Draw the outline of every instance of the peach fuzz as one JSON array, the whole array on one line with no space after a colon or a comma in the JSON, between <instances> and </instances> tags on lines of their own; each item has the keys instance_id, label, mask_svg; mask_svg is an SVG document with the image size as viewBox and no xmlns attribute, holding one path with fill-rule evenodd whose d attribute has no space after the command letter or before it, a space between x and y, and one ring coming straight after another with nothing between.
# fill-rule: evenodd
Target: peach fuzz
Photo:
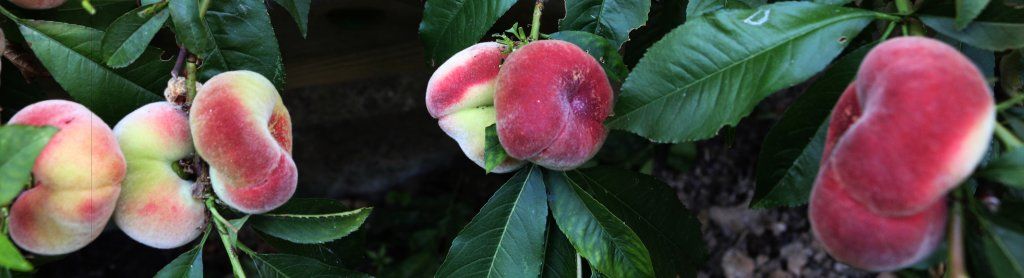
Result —
<instances>
[{"instance_id":1,"label":"peach fuzz","mask_svg":"<svg viewBox=\"0 0 1024 278\"><path fill-rule=\"evenodd\" d=\"M602 122L612 113L613 99L612 89L603 69L594 58L572 43L555 40L544 40L529 43L511 54L499 70L495 104L497 115L497 129L500 141L511 157L529 161L552 170L566 170L578 167L595 155L602 145L608 133Z\"/></svg>"},{"instance_id":2,"label":"peach fuzz","mask_svg":"<svg viewBox=\"0 0 1024 278\"><path fill-rule=\"evenodd\" d=\"M114 209L126 170L125 159L110 128L97 116L80 104L63 100L47 100L27 106L10 118L9 124L56 127L59 131L54 135L38 156L32 170L34 181L33 187L22 193L14 202L10 210L9 223L9 232L12 239L18 246L30 252L43 255L59 255L76 251L94 240L102 232Z\"/></svg>"},{"instance_id":3,"label":"peach fuzz","mask_svg":"<svg viewBox=\"0 0 1024 278\"><path fill-rule=\"evenodd\" d=\"M809 215L813 233L831 255L841 261L859 268L875 271L888 271L906 267L928 256L942 240L946 221L946 194L966 179L980 161L991 139L995 118L994 100L981 74L969 60L954 49L940 42L924 38L898 38L880 44L867 55L858 72L857 78L845 91L833 109L826 138L820 170L810 197Z\"/></svg>"},{"instance_id":4,"label":"peach fuzz","mask_svg":"<svg viewBox=\"0 0 1024 278\"><path fill-rule=\"evenodd\" d=\"M494 103L495 84L500 65L505 56L502 52L503 46L493 41L474 45L457 53L439 67L431 77L427 85L426 100L427 109L431 116L439 120L439 125L445 133L457 141L464 154L480 167L485 167L485 129L496 122ZM509 158L491 171L498 173L507 173L521 167L525 162Z\"/></svg>"},{"instance_id":5,"label":"peach fuzz","mask_svg":"<svg viewBox=\"0 0 1024 278\"><path fill-rule=\"evenodd\" d=\"M878 46L866 55L850 93L857 95L855 105L861 112L858 118L840 138L834 138L834 148L830 159L845 190L875 213L890 216L904 216L918 213L943 198L945 194L969 176L984 155L993 132L995 117L995 104L988 86L979 70L964 56L950 46L932 39L912 37L905 37L890 40Z\"/></svg>"},{"instance_id":6,"label":"peach fuzz","mask_svg":"<svg viewBox=\"0 0 1024 278\"><path fill-rule=\"evenodd\" d=\"M175 172L173 165L194 155L194 150L188 120L185 112L169 102L156 102L144 106L129 114L115 126L114 131L127 162L127 173L114 215L115 222L122 231L135 240L152 247L165 249L179 247L198 237L202 232L206 224L205 206L201 200L193 196L194 182L183 179Z\"/></svg>"},{"instance_id":7,"label":"peach fuzz","mask_svg":"<svg viewBox=\"0 0 1024 278\"><path fill-rule=\"evenodd\" d=\"M273 84L263 76L251 71L232 71L219 74L207 81L194 99L189 120L196 152L209 163L212 187L216 195L229 206L244 213L255 214L269 211L285 203L295 192L298 174L296 166L291 156L292 140L290 116Z\"/></svg>"}]
</instances>

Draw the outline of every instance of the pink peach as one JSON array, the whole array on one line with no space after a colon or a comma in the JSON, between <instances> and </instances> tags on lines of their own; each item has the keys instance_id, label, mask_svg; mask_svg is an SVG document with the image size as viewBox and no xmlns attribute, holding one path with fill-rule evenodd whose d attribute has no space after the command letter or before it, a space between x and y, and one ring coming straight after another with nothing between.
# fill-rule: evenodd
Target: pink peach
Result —
<instances>
[{"instance_id":1,"label":"pink peach","mask_svg":"<svg viewBox=\"0 0 1024 278\"><path fill-rule=\"evenodd\" d=\"M608 132L602 123L612 112L613 98L612 89L603 69L594 58L572 43L555 40L544 40L530 43L512 53L502 66L498 74L497 90L494 101L497 115L497 129L500 141L510 156L519 159L526 160L547 168L557 170L566 170L578 167L594 156L603 144Z\"/></svg>"},{"instance_id":2,"label":"pink peach","mask_svg":"<svg viewBox=\"0 0 1024 278\"><path fill-rule=\"evenodd\" d=\"M272 210L285 203L295 192L298 174L296 166L291 156L292 140L290 116L273 84L263 76L251 71L232 71L219 74L210 79L197 94L192 106L189 120L196 152L209 163L212 186L217 196L229 206L244 213L257 214Z\"/></svg>"},{"instance_id":3,"label":"pink peach","mask_svg":"<svg viewBox=\"0 0 1024 278\"><path fill-rule=\"evenodd\" d=\"M439 67L429 80L426 95L426 105L431 116L439 120L440 127L451 137L457 141L464 154L480 167L485 167L485 129L496 122L496 116L493 108L494 104L495 83L502 60L505 56L502 45L492 42L487 42L474 45L457 53ZM524 162L509 157L492 171L498 173L510 172L522 166Z\"/></svg>"},{"instance_id":4,"label":"pink peach","mask_svg":"<svg viewBox=\"0 0 1024 278\"><path fill-rule=\"evenodd\" d=\"M62 100L48 100L27 106L10 118L9 124L40 126L52 126L59 129L40 153L32 169L34 185L15 200L11 208L9 222L9 232L13 241L24 250L43 255L56 255L69 253L84 247L100 234L113 212L126 170L125 159L110 128L97 116L80 104Z\"/></svg>"}]
</instances>

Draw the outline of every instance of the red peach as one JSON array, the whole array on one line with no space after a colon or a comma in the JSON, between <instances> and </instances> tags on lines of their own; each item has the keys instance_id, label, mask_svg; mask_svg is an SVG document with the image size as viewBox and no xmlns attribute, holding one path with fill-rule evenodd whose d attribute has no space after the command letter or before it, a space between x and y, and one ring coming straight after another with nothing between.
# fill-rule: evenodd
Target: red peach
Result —
<instances>
[{"instance_id":1,"label":"red peach","mask_svg":"<svg viewBox=\"0 0 1024 278\"><path fill-rule=\"evenodd\" d=\"M487 42L474 45L457 53L439 67L431 77L428 83L426 95L426 105L431 116L439 120L440 127L451 137L456 140L467 157L480 166L484 168L485 152L485 129L497 121L493 106L494 101L495 83L501 62L506 56L501 45L493 42ZM509 157L492 171L498 173L510 172L522 166L524 162Z\"/></svg>"},{"instance_id":2,"label":"red peach","mask_svg":"<svg viewBox=\"0 0 1024 278\"><path fill-rule=\"evenodd\" d=\"M205 207L202 201L193 196L194 182L183 179L175 172L173 165L194 155L194 151L187 114L169 102L156 102L144 106L126 116L114 127L114 133L118 140L127 162L127 173L114 215L115 223L130 237L148 246L165 249L179 247L198 237L202 232L206 224L206 216Z\"/></svg>"},{"instance_id":3,"label":"red peach","mask_svg":"<svg viewBox=\"0 0 1024 278\"><path fill-rule=\"evenodd\" d=\"M874 48L866 57L859 70L852 93L856 94L856 107L862 112L839 138L831 138L835 144L830 159L835 166L836 174L846 191L874 212L882 215L901 216L915 214L932 205L965 179L981 160L991 138L995 119L994 100L985 79L971 61L950 46L932 39L913 37L904 37L890 40Z\"/></svg>"},{"instance_id":4,"label":"red peach","mask_svg":"<svg viewBox=\"0 0 1024 278\"><path fill-rule=\"evenodd\" d=\"M209 163L212 187L217 196L229 206L244 213L257 214L272 210L285 203L295 192L298 174L296 166L291 156L292 140L290 116L273 84L263 76L251 71L232 71L218 74L205 83L194 99L189 120L196 152Z\"/></svg>"},{"instance_id":5,"label":"red peach","mask_svg":"<svg viewBox=\"0 0 1024 278\"><path fill-rule=\"evenodd\" d=\"M52 126L59 129L40 153L33 167L34 186L21 194L12 204L9 221L9 230L12 240L23 249L37 254L50 255L66 254L84 247L100 234L113 212L126 170L125 159L110 128L97 116L80 104L62 100L48 100L27 106L10 118L9 124L40 126Z\"/></svg>"},{"instance_id":6,"label":"red peach","mask_svg":"<svg viewBox=\"0 0 1024 278\"><path fill-rule=\"evenodd\" d=\"M550 169L565 170L576 168L591 158L601 147L608 133L602 122L612 113L613 96L611 87L603 69L594 58L572 43L555 40L535 41L517 50L510 55L499 71L495 101L497 116L497 129L500 141L510 156L519 159L526 160Z\"/></svg>"},{"instance_id":7,"label":"red peach","mask_svg":"<svg viewBox=\"0 0 1024 278\"><path fill-rule=\"evenodd\" d=\"M845 91L833 109L826 138L820 170L810 198L809 214L812 230L831 255L841 261L863 269L878 271L895 270L912 264L930 254L942 239L946 218L945 193L964 181L979 162L990 141L994 123L994 101L982 75L970 61L954 49L938 41L922 38L898 38L880 44L867 55L859 70L857 78Z\"/></svg>"}]
</instances>

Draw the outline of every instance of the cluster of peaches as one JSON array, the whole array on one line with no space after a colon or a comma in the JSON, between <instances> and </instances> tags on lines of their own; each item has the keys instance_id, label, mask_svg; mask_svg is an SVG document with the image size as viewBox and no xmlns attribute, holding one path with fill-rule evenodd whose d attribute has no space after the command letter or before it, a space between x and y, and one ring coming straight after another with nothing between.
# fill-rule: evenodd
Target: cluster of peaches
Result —
<instances>
[{"instance_id":1,"label":"cluster of peaches","mask_svg":"<svg viewBox=\"0 0 1024 278\"><path fill-rule=\"evenodd\" d=\"M508 46L493 42L479 43L459 52L440 66L430 79L427 87L426 102L429 113L438 120L441 128L458 142L464 153L477 164L484 168L486 128L495 124L500 143L509 157L492 170L497 173L510 172L529 162L554 170L566 170L578 167L593 157L602 145L607 135L603 122L612 111L613 95L610 83L601 65L590 55L572 43L556 40L533 41L512 51Z\"/></svg>"},{"instance_id":2,"label":"cluster of peaches","mask_svg":"<svg viewBox=\"0 0 1024 278\"><path fill-rule=\"evenodd\" d=\"M947 193L964 181L979 163L991 139L995 118L994 100L982 74L969 60L953 48L933 39L921 38L897 38L878 45L865 58L853 83L849 85L832 112L819 173L812 192L809 213L814 234L837 260L863 269L882 271L906 267L931 254L942 240L946 221ZM609 82L597 61L571 43L553 40L530 42L506 55L506 46L496 43L480 43L459 52L439 67L429 82L426 95L427 109L446 133L457 141L466 155L478 165L485 166L485 128L495 123L500 142L510 157L493 171L509 172L529 162L555 170L574 169L589 160L602 145L607 132L602 122L611 112L613 97Z\"/></svg>"},{"instance_id":3,"label":"cluster of peaches","mask_svg":"<svg viewBox=\"0 0 1024 278\"><path fill-rule=\"evenodd\" d=\"M293 195L297 182L297 169L291 156L291 120L279 94L271 82L259 74L247 71L235 71L218 74L200 88L187 114L180 106L167 102L150 103L127 115L112 129L86 107L70 101L48 100L25 107L12 117L8 124L57 127L58 131L40 153L32 169L33 185L16 199L10 209L9 232L13 241L26 251L46 255L66 254L80 249L98 237L112 215L118 227L135 240L155 248L174 248L190 242L203 232L208 218L203 198L206 190L181 171L181 162L199 156L208 162L210 183L214 194L227 205L240 212L254 214L269 211L283 204Z\"/></svg>"}]
</instances>

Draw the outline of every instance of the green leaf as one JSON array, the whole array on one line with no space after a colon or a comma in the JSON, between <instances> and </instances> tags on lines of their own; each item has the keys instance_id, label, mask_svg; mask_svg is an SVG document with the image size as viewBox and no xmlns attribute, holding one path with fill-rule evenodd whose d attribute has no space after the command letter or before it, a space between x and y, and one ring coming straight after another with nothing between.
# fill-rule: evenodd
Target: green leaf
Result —
<instances>
[{"instance_id":1,"label":"green leaf","mask_svg":"<svg viewBox=\"0 0 1024 278\"><path fill-rule=\"evenodd\" d=\"M238 238L238 233L243 227L250 217L252 215L246 215L240 218L228 220L229 224L231 224L231 228L228 229L231 244L234 245L238 243L237 236Z\"/></svg>"},{"instance_id":2,"label":"green leaf","mask_svg":"<svg viewBox=\"0 0 1024 278\"><path fill-rule=\"evenodd\" d=\"M487 202L453 241L450 250L435 276L440 277L481 277L486 276L537 277L542 270L546 222L548 211L542 173L539 167L531 165L521 170L500 188Z\"/></svg>"},{"instance_id":3,"label":"green leaf","mask_svg":"<svg viewBox=\"0 0 1024 278\"><path fill-rule=\"evenodd\" d=\"M986 165L987 166L976 173L978 177L994 181L1011 186L1024 189L1024 148L1019 148L1004 154L995 160Z\"/></svg>"},{"instance_id":4,"label":"green leaf","mask_svg":"<svg viewBox=\"0 0 1024 278\"><path fill-rule=\"evenodd\" d=\"M648 250L635 231L628 226L625 219L618 217L603 204L563 172L546 171L545 180L548 190L551 212L558 226L572 244L579 255L586 259L597 270L612 277L654 277L654 271Z\"/></svg>"},{"instance_id":5,"label":"green leaf","mask_svg":"<svg viewBox=\"0 0 1024 278\"><path fill-rule=\"evenodd\" d=\"M687 3L686 10L686 18L689 20L723 9L744 9L755 8L766 3L764 1L750 0L692 0Z\"/></svg>"},{"instance_id":6,"label":"green leaf","mask_svg":"<svg viewBox=\"0 0 1024 278\"><path fill-rule=\"evenodd\" d=\"M664 0L660 1L653 1L651 11L648 22L643 26L631 33L631 39L623 46L623 59L628 68L634 67L649 47L659 40L669 32L685 22L686 18L686 9L689 2L685 0Z\"/></svg>"},{"instance_id":7,"label":"green leaf","mask_svg":"<svg viewBox=\"0 0 1024 278\"><path fill-rule=\"evenodd\" d=\"M304 39L307 35L308 25L308 17L311 0L273 0L286 9L295 21Z\"/></svg>"},{"instance_id":8,"label":"green leaf","mask_svg":"<svg viewBox=\"0 0 1024 278\"><path fill-rule=\"evenodd\" d=\"M201 238L198 244L188 251L180 255L170 263L160 270L155 276L158 278L182 278L186 277L193 278L199 278L203 277L203 271L202 250L208 237L210 230L208 226L206 230Z\"/></svg>"},{"instance_id":9,"label":"green leaf","mask_svg":"<svg viewBox=\"0 0 1024 278\"><path fill-rule=\"evenodd\" d=\"M650 253L656 277L694 277L707 258L705 245L701 238L700 223L680 202L674 190L654 177L614 167L597 167L567 173L569 180L605 207L616 217L623 220L640 238Z\"/></svg>"},{"instance_id":10,"label":"green leaf","mask_svg":"<svg viewBox=\"0 0 1024 278\"><path fill-rule=\"evenodd\" d=\"M293 277L298 278L321 277L372 277L366 274L340 268L332 266L310 258L288 254L250 254L257 271L255 277L273 278L276 277Z\"/></svg>"},{"instance_id":11,"label":"green leaf","mask_svg":"<svg viewBox=\"0 0 1024 278\"><path fill-rule=\"evenodd\" d=\"M957 30L962 30L976 18L985 8L989 4L990 0L956 0L956 11L955 26Z\"/></svg>"},{"instance_id":12,"label":"green leaf","mask_svg":"<svg viewBox=\"0 0 1024 278\"><path fill-rule=\"evenodd\" d=\"M38 156L58 129L51 127L37 127L17 125L0 126L0 205L5 207L29 185L32 177L31 172ZM17 269L13 265L8 267Z\"/></svg>"},{"instance_id":13,"label":"green leaf","mask_svg":"<svg viewBox=\"0 0 1024 278\"><path fill-rule=\"evenodd\" d=\"M215 48L207 58L200 70L200 76L205 80L210 78L222 72L236 70L249 70L259 73L271 81L279 89L283 89L284 83L284 70L278 45L266 6L262 0L222 0L212 1L205 18L215 41Z\"/></svg>"},{"instance_id":14,"label":"green leaf","mask_svg":"<svg viewBox=\"0 0 1024 278\"><path fill-rule=\"evenodd\" d=\"M263 241L271 245L276 251L315 259L333 266L342 267L355 267L365 259L365 230L361 230L340 239L325 243L315 244L300 244L281 239L261 233L259 233Z\"/></svg>"},{"instance_id":15,"label":"green leaf","mask_svg":"<svg viewBox=\"0 0 1024 278\"><path fill-rule=\"evenodd\" d=\"M199 17L199 12L200 0L176 0L174 1L169 1L168 8L176 37L179 42L192 53L197 54L201 59L206 59L214 54L217 50L217 46L213 35L206 21ZM222 2L220 1L211 1L211 7L214 2Z\"/></svg>"},{"instance_id":16,"label":"green leaf","mask_svg":"<svg viewBox=\"0 0 1024 278\"><path fill-rule=\"evenodd\" d=\"M7 236L0 236L0 266L9 269L19 271L32 271L33 267L31 263L27 261L9 239Z\"/></svg>"},{"instance_id":17,"label":"green leaf","mask_svg":"<svg viewBox=\"0 0 1024 278\"><path fill-rule=\"evenodd\" d=\"M124 13L140 6L136 0L90 0L91 5L96 9L96 14L89 14L82 6L80 1L66 1L64 5L58 7L53 9L41 10L28 10L23 13L25 18L41 20L54 21L85 26L97 29L104 29ZM141 5L147 5L146 2Z\"/></svg>"},{"instance_id":18,"label":"green leaf","mask_svg":"<svg viewBox=\"0 0 1024 278\"><path fill-rule=\"evenodd\" d=\"M1024 249L1019 247L1024 245L1024 228L1018 223L1014 223L1002 218L983 211L978 206L971 207L972 215L967 218L967 223L964 227L966 236L968 267L973 275L981 277L1019 277L1024 276Z\"/></svg>"},{"instance_id":19,"label":"green leaf","mask_svg":"<svg viewBox=\"0 0 1024 278\"><path fill-rule=\"evenodd\" d=\"M631 131L657 142L673 142L699 140L714 136L722 126L735 124L750 112L759 101L776 91L799 83L819 72L872 20L875 14L869 11L803 2L782 2L761 7L756 10L725 10L691 21L677 28L651 47L626 80L615 108L615 117L608 121L609 127Z\"/></svg>"},{"instance_id":20,"label":"green leaf","mask_svg":"<svg viewBox=\"0 0 1024 278\"><path fill-rule=\"evenodd\" d=\"M625 42L629 39L629 32L643 25L647 20L651 5L650 0L565 0L566 17L559 24L560 31L583 31L598 35L608 39L611 43L612 48L617 50Z\"/></svg>"},{"instance_id":21,"label":"green leaf","mask_svg":"<svg viewBox=\"0 0 1024 278\"><path fill-rule=\"evenodd\" d=\"M1000 1L993 1L986 9L964 28L958 28L957 16L952 15L952 3L943 3L923 10L920 19L927 26L942 34L986 50L999 51L1024 47L1024 9L1017 9L1011 8Z\"/></svg>"},{"instance_id":22,"label":"green leaf","mask_svg":"<svg viewBox=\"0 0 1024 278\"><path fill-rule=\"evenodd\" d=\"M166 84L172 64L159 59L159 51L152 49L143 53L142 63L136 63L132 66L116 70L104 66L98 38L102 38L104 32L86 27L58 22L27 20L21 22L19 29L30 45L33 51L54 78L75 100L89 108L107 122L115 122L138 107L161 99L162 86Z\"/></svg>"},{"instance_id":23,"label":"green leaf","mask_svg":"<svg viewBox=\"0 0 1024 278\"><path fill-rule=\"evenodd\" d=\"M613 88L617 88L621 85L628 73L628 69L623 62L622 58L618 52L616 47L608 40L600 36L591 33L580 31L561 31L550 35L550 39L563 40L575 44L595 58L602 66L606 74L613 85Z\"/></svg>"},{"instance_id":24,"label":"green leaf","mask_svg":"<svg viewBox=\"0 0 1024 278\"><path fill-rule=\"evenodd\" d=\"M817 175L828 124L827 120L832 109L839 98L856 76L860 63L866 55L876 44L872 43L856 50L839 59L816 80L787 110L778 122L767 134L759 155L756 172L756 188L751 203L751 208L772 208L782 206L792 207L806 204L815 179Z\"/></svg>"},{"instance_id":25,"label":"green leaf","mask_svg":"<svg viewBox=\"0 0 1024 278\"><path fill-rule=\"evenodd\" d=\"M508 155L503 147L500 143L496 129L496 124L493 124L485 128L485 149L484 153L485 159L485 172L489 173L507 159Z\"/></svg>"},{"instance_id":26,"label":"green leaf","mask_svg":"<svg viewBox=\"0 0 1024 278\"><path fill-rule=\"evenodd\" d=\"M840 6L845 5L851 2L853 2L853 0L813 0L813 2L818 3L832 5Z\"/></svg>"},{"instance_id":27,"label":"green leaf","mask_svg":"<svg viewBox=\"0 0 1024 278\"><path fill-rule=\"evenodd\" d=\"M334 200L326 199L294 199L278 208L265 214L252 215L248 222L254 228L269 235L297 243L307 244L329 242L343 237L359 229L371 212L372 208L361 208L353 210L344 209L343 205Z\"/></svg>"},{"instance_id":28,"label":"green leaf","mask_svg":"<svg viewBox=\"0 0 1024 278\"><path fill-rule=\"evenodd\" d=\"M558 228L552 217L549 216L544 257L544 265L541 278L574 278L578 276L576 265L576 253L571 244L566 237Z\"/></svg>"},{"instance_id":29,"label":"green leaf","mask_svg":"<svg viewBox=\"0 0 1024 278\"><path fill-rule=\"evenodd\" d=\"M1024 55L1022 55L1022 50L1018 49L1009 52L1002 57L999 64L1001 76L1000 81L1001 86L1005 92L1019 92L1024 93Z\"/></svg>"},{"instance_id":30,"label":"green leaf","mask_svg":"<svg viewBox=\"0 0 1024 278\"><path fill-rule=\"evenodd\" d=\"M150 42L169 17L169 12L160 4L153 4L140 7L126 13L113 22L106 30L101 42L101 49L107 65L114 68L120 68L129 65L142 55ZM154 8L154 12L146 13L142 12ZM155 9L153 5L161 5Z\"/></svg>"},{"instance_id":31,"label":"green leaf","mask_svg":"<svg viewBox=\"0 0 1024 278\"><path fill-rule=\"evenodd\" d=\"M435 65L445 61L455 53L478 42L490 28L516 1L512 0L427 0L424 7L423 20L420 24L419 29L420 37L426 47L426 57Z\"/></svg>"}]
</instances>

